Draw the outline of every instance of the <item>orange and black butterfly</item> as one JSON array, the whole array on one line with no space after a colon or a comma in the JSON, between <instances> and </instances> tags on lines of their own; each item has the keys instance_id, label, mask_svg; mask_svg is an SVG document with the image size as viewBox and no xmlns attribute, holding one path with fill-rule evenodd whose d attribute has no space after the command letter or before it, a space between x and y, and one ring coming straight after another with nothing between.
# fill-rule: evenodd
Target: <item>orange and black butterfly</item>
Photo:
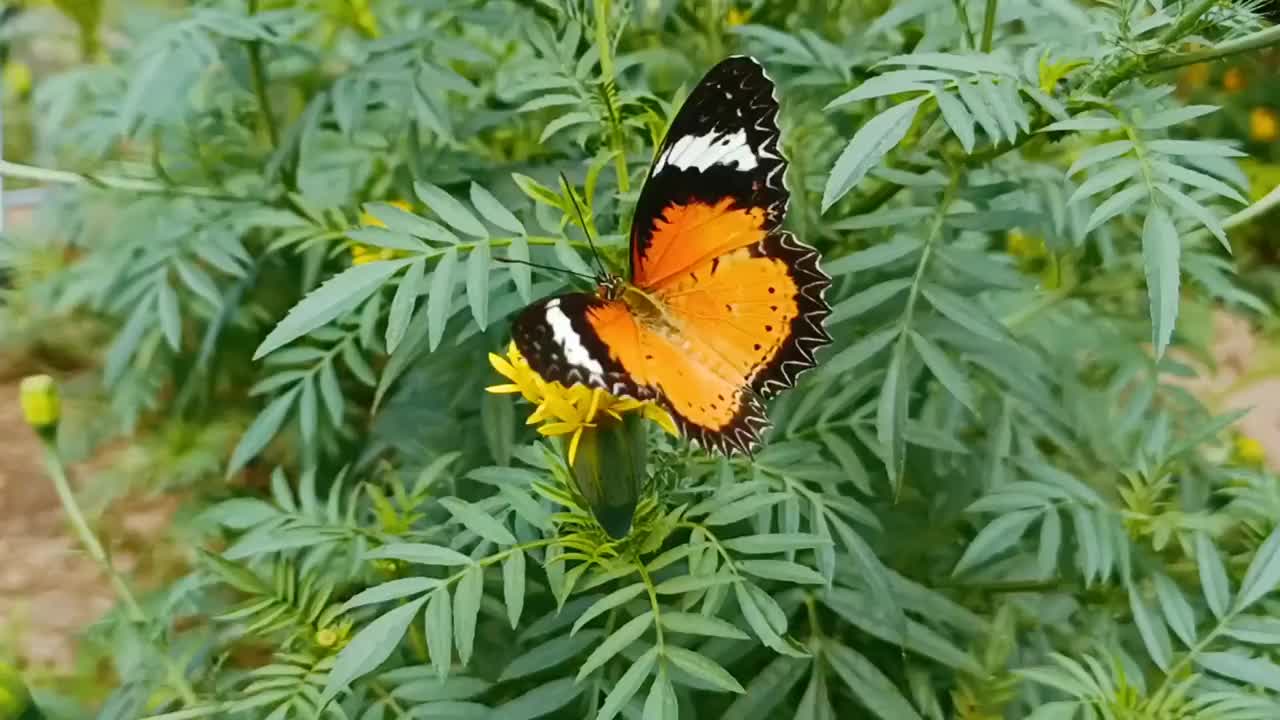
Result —
<instances>
[{"instance_id":1,"label":"orange and black butterfly","mask_svg":"<svg viewBox=\"0 0 1280 720\"><path fill-rule=\"evenodd\" d=\"M639 196L630 234L630 277L603 276L595 293L568 293L532 304L516 319L512 338L532 369L548 380L599 388L616 395L656 401L668 409L686 437L722 452L752 452L768 422L762 400L793 385L798 373L815 366L815 351L831 341L823 325L831 310L823 296L831 280L820 268L818 252L780 229L790 197L783 182L787 163L779 148L778 107L773 84L756 60L738 55L722 61L707 73L676 115Z\"/></svg>"}]
</instances>

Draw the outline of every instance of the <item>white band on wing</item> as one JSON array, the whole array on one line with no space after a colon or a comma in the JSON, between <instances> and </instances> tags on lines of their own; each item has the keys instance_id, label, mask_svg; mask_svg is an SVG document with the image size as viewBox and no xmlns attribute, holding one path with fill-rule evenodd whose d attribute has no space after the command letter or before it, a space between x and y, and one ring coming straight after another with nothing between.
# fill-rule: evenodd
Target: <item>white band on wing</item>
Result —
<instances>
[{"instance_id":1,"label":"white band on wing","mask_svg":"<svg viewBox=\"0 0 1280 720\"><path fill-rule=\"evenodd\" d=\"M559 308L559 298L546 303L546 319L552 330L554 341L562 347L567 363L583 369L595 376L603 375L604 370L599 361L592 357L590 351L586 348L577 332L573 329L571 321L567 315Z\"/></svg>"},{"instance_id":2,"label":"white band on wing","mask_svg":"<svg viewBox=\"0 0 1280 720\"><path fill-rule=\"evenodd\" d=\"M683 170L694 168L703 173L713 165L735 165L739 171L752 171L757 165L757 156L749 143L747 133L743 128L731 134L713 131L700 135L686 135L681 137L661 154L654 168L654 175L659 174L667 165Z\"/></svg>"}]
</instances>

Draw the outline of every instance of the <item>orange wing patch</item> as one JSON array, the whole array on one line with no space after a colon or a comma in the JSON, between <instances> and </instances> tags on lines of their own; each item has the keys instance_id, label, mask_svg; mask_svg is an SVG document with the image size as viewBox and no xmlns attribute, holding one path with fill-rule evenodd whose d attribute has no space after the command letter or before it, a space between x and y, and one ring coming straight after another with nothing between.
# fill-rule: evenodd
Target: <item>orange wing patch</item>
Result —
<instances>
[{"instance_id":1,"label":"orange wing patch","mask_svg":"<svg viewBox=\"0 0 1280 720\"><path fill-rule=\"evenodd\" d=\"M732 197L725 197L713 205L696 200L686 205L669 204L654 221L652 228L638 228L642 241L633 243L633 283L640 288L655 288L671 278L726 253L758 243L765 237L766 209L758 207L739 208Z\"/></svg>"},{"instance_id":2,"label":"orange wing patch","mask_svg":"<svg viewBox=\"0 0 1280 720\"><path fill-rule=\"evenodd\" d=\"M674 333L637 318L625 304L619 301L593 308L588 314L588 323L609 350L612 359L622 365L635 383L654 388L685 434L707 447L748 449L766 423L762 406L749 387L746 376L700 338L685 332Z\"/></svg>"},{"instance_id":3,"label":"orange wing patch","mask_svg":"<svg viewBox=\"0 0 1280 720\"><path fill-rule=\"evenodd\" d=\"M792 333L792 324L800 310L797 303L798 289L787 264L780 258L753 255L749 248L741 248L704 264L690 272L669 281L654 295L669 309L673 323L678 324L682 336L696 339L729 366L742 384L751 385L756 377L782 350Z\"/></svg>"}]
</instances>

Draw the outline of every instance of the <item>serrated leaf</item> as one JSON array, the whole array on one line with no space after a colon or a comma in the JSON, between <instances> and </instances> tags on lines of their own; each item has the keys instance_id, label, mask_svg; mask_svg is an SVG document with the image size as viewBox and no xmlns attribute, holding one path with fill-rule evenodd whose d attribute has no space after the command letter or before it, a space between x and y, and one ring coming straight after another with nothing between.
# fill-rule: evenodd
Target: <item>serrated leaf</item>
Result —
<instances>
[{"instance_id":1,"label":"serrated leaf","mask_svg":"<svg viewBox=\"0 0 1280 720\"><path fill-rule=\"evenodd\" d=\"M1089 232L1114 217L1129 210L1141 199L1147 195L1147 189L1144 185L1136 184L1130 186L1111 196L1097 207L1087 219L1085 232Z\"/></svg>"},{"instance_id":2,"label":"serrated leaf","mask_svg":"<svg viewBox=\"0 0 1280 720\"><path fill-rule=\"evenodd\" d=\"M445 223L455 229L472 236L484 238L488 237L488 233L484 226L466 206L439 187L425 181L414 181L414 190L419 199L432 209Z\"/></svg>"},{"instance_id":3,"label":"serrated leaf","mask_svg":"<svg viewBox=\"0 0 1280 720\"><path fill-rule=\"evenodd\" d=\"M426 310L428 325L429 348L433 351L437 348L444 334L448 320L453 298L458 260L457 249L451 248L440 254L440 258L432 274Z\"/></svg>"},{"instance_id":4,"label":"serrated leaf","mask_svg":"<svg viewBox=\"0 0 1280 720\"><path fill-rule=\"evenodd\" d=\"M1164 110L1152 114L1142 119L1137 123L1137 127L1144 129L1159 129L1181 124L1217 111L1219 107L1212 105L1187 105Z\"/></svg>"},{"instance_id":5,"label":"serrated leaf","mask_svg":"<svg viewBox=\"0 0 1280 720\"><path fill-rule=\"evenodd\" d=\"M571 635L576 634L581 628L600 615L624 604L637 597L645 591L646 587L644 583L635 583L616 590L601 598L588 607L575 622L571 630Z\"/></svg>"},{"instance_id":6,"label":"serrated leaf","mask_svg":"<svg viewBox=\"0 0 1280 720\"><path fill-rule=\"evenodd\" d=\"M578 682L630 645L639 639L653 623L653 613L648 611L643 614L633 618L619 628L594 650L583 663L578 672L576 678Z\"/></svg>"},{"instance_id":7,"label":"serrated leaf","mask_svg":"<svg viewBox=\"0 0 1280 720\"><path fill-rule=\"evenodd\" d=\"M748 639L748 635L735 626L717 618L694 613L664 611L660 616L660 621L663 627L671 632L734 639Z\"/></svg>"},{"instance_id":8,"label":"serrated leaf","mask_svg":"<svg viewBox=\"0 0 1280 720\"><path fill-rule=\"evenodd\" d=\"M667 658L671 663L693 676L725 691L744 694L745 690L741 685L725 668L706 656L688 649L675 646L667 646L665 653Z\"/></svg>"},{"instance_id":9,"label":"serrated leaf","mask_svg":"<svg viewBox=\"0 0 1280 720\"><path fill-rule=\"evenodd\" d=\"M796 563L783 560L759 559L748 559L736 562L739 570L754 576L769 579L795 584L808 584L819 585L827 583L825 578L813 569Z\"/></svg>"},{"instance_id":10,"label":"serrated leaf","mask_svg":"<svg viewBox=\"0 0 1280 720\"><path fill-rule=\"evenodd\" d=\"M502 566L504 599L510 624L513 630L517 628L522 614L525 596L526 565L524 553L519 550L514 550L505 559Z\"/></svg>"},{"instance_id":11,"label":"serrated leaf","mask_svg":"<svg viewBox=\"0 0 1280 720\"><path fill-rule=\"evenodd\" d=\"M1147 147L1151 151L1169 155L1220 157L1224 158L1245 157L1246 153L1230 146L1215 142L1161 139L1148 142Z\"/></svg>"},{"instance_id":12,"label":"serrated leaf","mask_svg":"<svg viewBox=\"0 0 1280 720\"><path fill-rule=\"evenodd\" d=\"M1156 357L1162 356L1170 341L1176 324L1179 300L1179 261L1181 245L1176 229L1166 210L1160 205L1151 207L1144 223L1142 238L1145 277L1147 282L1150 314Z\"/></svg>"},{"instance_id":13,"label":"serrated leaf","mask_svg":"<svg viewBox=\"0 0 1280 720\"><path fill-rule=\"evenodd\" d=\"M922 70L907 70L887 73L869 78L855 88L840 95L825 106L823 110L829 110L859 101L912 92L933 92L934 87L926 82L933 81L950 80L951 76L936 71Z\"/></svg>"},{"instance_id":14,"label":"serrated leaf","mask_svg":"<svg viewBox=\"0 0 1280 720\"><path fill-rule=\"evenodd\" d=\"M1257 685L1280 693L1280 666L1264 658L1257 658L1231 652L1207 652L1195 657L1195 662L1202 667L1216 674L1239 681L1247 685Z\"/></svg>"},{"instance_id":15,"label":"serrated leaf","mask_svg":"<svg viewBox=\"0 0 1280 720\"><path fill-rule=\"evenodd\" d=\"M269 444L278 431L300 390L296 387L276 398L263 409L248 427L233 451L227 467L226 476L230 477L241 469Z\"/></svg>"},{"instance_id":16,"label":"serrated leaf","mask_svg":"<svg viewBox=\"0 0 1280 720\"><path fill-rule=\"evenodd\" d=\"M439 678L443 680L448 677L452 663L453 639L453 621L450 595L447 588L441 588L430 594L425 615L425 633L431 661Z\"/></svg>"},{"instance_id":17,"label":"serrated leaf","mask_svg":"<svg viewBox=\"0 0 1280 720\"><path fill-rule=\"evenodd\" d=\"M1091 116L1078 116L1056 122L1037 131L1042 133L1049 132L1074 131L1097 132L1122 129L1123 125L1119 120L1113 117Z\"/></svg>"},{"instance_id":18,"label":"serrated leaf","mask_svg":"<svg viewBox=\"0 0 1280 720\"><path fill-rule=\"evenodd\" d=\"M1067 204L1069 205L1115 187L1136 175L1143 165L1137 159L1125 159L1112 165L1101 171L1093 174L1079 186L1068 199Z\"/></svg>"},{"instance_id":19,"label":"serrated leaf","mask_svg":"<svg viewBox=\"0 0 1280 720\"><path fill-rule=\"evenodd\" d=\"M658 651L656 647L648 650L635 661L620 678L606 697L596 716L596 720L612 720L632 698L636 694L656 663Z\"/></svg>"},{"instance_id":20,"label":"serrated leaf","mask_svg":"<svg viewBox=\"0 0 1280 720\"><path fill-rule=\"evenodd\" d=\"M484 569L478 565L473 565L466 570L456 586L453 604L454 641L457 649L460 662L464 665L468 664L472 653L477 619L483 595Z\"/></svg>"},{"instance_id":21,"label":"serrated leaf","mask_svg":"<svg viewBox=\"0 0 1280 720\"><path fill-rule=\"evenodd\" d=\"M966 108L962 102L946 92L939 91L934 96L944 120L958 140L966 153L971 153L975 145L974 118Z\"/></svg>"},{"instance_id":22,"label":"serrated leaf","mask_svg":"<svg viewBox=\"0 0 1280 720\"><path fill-rule=\"evenodd\" d=\"M734 501L714 511L704 519L703 524L714 527L731 524L750 517L788 498L788 493L775 492L747 496Z\"/></svg>"},{"instance_id":23,"label":"serrated leaf","mask_svg":"<svg viewBox=\"0 0 1280 720\"><path fill-rule=\"evenodd\" d=\"M862 290L834 305L827 322L833 325L861 315L883 303L907 289L912 285L912 278L897 278L878 283Z\"/></svg>"},{"instance_id":24,"label":"serrated leaf","mask_svg":"<svg viewBox=\"0 0 1280 720\"><path fill-rule=\"evenodd\" d=\"M1165 625L1154 616L1149 605L1140 595L1136 587L1131 586L1129 590L1130 606L1135 624L1151 659L1163 670L1168 671L1172 655L1172 649Z\"/></svg>"},{"instance_id":25,"label":"serrated leaf","mask_svg":"<svg viewBox=\"0 0 1280 720\"><path fill-rule=\"evenodd\" d=\"M403 338L424 282L426 259L421 259L412 263L401 279L390 306L385 335L386 353L394 352Z\"/></svg>"},{"instance_id":26,"label":"serrated leaf","mask_svg":"<svg viewBox=\"0 0 1280 720\"><path fill-rule=\"evenodd\" d=\"M987 100L974 84L967 80L962 80L957 83L956 91L958 96L987 137L988 142L998 145L1001 135L999 126L991 109L987 104Z\"/></svg>"},{"instance_id":27,"label":"serrated leaf","mask_svg":"<svg viewBox=\"0 0 1280 720\"><path fill-rule=\"evenodd\" d=\"M1234 608L1237 612L1246 609L1268 594L1275 590L1280 581L1280 527L1277 527L1257 550L1241 584Z\"/></svg>"},{"instance_id":28,"label":"serrated leaf","mask_svg":"<svg viewBox=\"0 0 1280 720\"><path fill-rule=\"evenodd\" d=\"M512 545L516 543L516 539L503 523L474 505L458 498L449 497L440 499L440 503L450 512L454 519L476 534L499 545Z\"/></svg>"},{"instance_id":29,"label":"serrated leaf","mask_svg":"<svg viewBox=\"0 0 1280 720\"><path fill-rule=\"evenodd\" d=\"M468 266L466 280L466 293L473 316L478 326L482 329L487 326L488 316L490 264L490 246L488 241L479 241L472 250L468 260Z\"/></svg>"},{"instance_id":30,"label":"serrated leaf","mask_svg":"<svg viewBox=\"0 0 1280 720\"><path fill-rule=\"evenodd\" d=\"M860 182L870 169L877 165L886 154L900 143L912 125L923 97L894 106L872 118L857 131L836 161L825 187L821 208L823 213Z\"/></svg>"},{"instance_id":31,"label":"serrated leaf","mask_svg":"<svg viewBox=\"0 0 1280 720\"><path fill-rule=\"evenodd\" d=\"M353 596L342 605L343 611L405 597L433 589L439 585L440 581L434 578L418 577L408 577L388 581L362 591Z\"/></svg>"},{"instance_id":32,"label":"serrated leaf","mask_svg":"<svg viewBox=\"0 0 1280 720\"><path fill-rule=\"evenodd\" d=\"M910 337L921 358L934 376L947 390L953 397L972 412L977 413L977 407L973 390L968 378L943 351L922 335L913 331Z\"/></svg>"},{"instance_id":33,"label":"serrated leaf","mask_svg":"<svg viewBox=\"0 0 1280 720\"><path fill-rule=\"evenodd\" d=\"M822 367L825 373L832 375L852 369L858 366L886 347L898 337L898 327L889 327L868 335L828 359Z\"/></svg>"},{"instance_id":34,"label":"serrated leaf","mask_svg":"<svg viewBox=\"0 0 1280 720\"><path fill-rule=\"evenodd\" d=\"M551 121L544 129L539 138L539 143L543 143L552 136L566 128L581 124L595 122L595 118L592 114L585 112L578 111L564 114Z\"/></svg>"},{"instance_id":35,"label":"serrated leaf","mask_svg":"<svg viewBox=\"0 0 1280 720\"><path fill-rule=\"evenodd\" d=\"M826 641L824 645L824 654L832 668L841 679L854 697L872 712L883 720L920 720L919 715L888 678L862 655L833 641Z\"/></svg>"},{"instance_id":36,"label":"serrated leaf","mask_svg":"<svg viewBox=\"0 0 1280 720\"><path fill-rule=\"evenodd\" d=\"M953 571L953 575L958 575L980 564L1017 543L1022 537L1029 525L1043 512L1039 509L1029 509L1007 513L997 517L982 529L966 549Z\"/></svg>"},{"instance_id":37,"label":"serrated leaf","mask_svg":"<svg viewBox=\"0 0 1280 720\"><path fill-rule=\"evenodd\" d=\"M512 660L503 671L498 680L503 682L523 677L555 667L576 656L602 638L604 633L598 630L589 630L575 636L556 636L529 650Z\"/></svg>"},{"instance_id":38,"label":"serrated leaf","mask_svg":"<svg viewBox=\"0 0 1280 720\"><path fill-rule=\"evenodd\" d=\"M460 566L470 564L471 559L461 553L446 547L423 543L389 543L365 553L363 557L367 559L380 559L384 558L404 560L408 562L444 566Z\"/></svg>"},{"instance_id":39,"label":"serrated leaf","mask_svg":"<svg viewBox=\"0 0 1280 720\"><path fill-rule=\"evenodd\" d=\"M559 678L540 685L518 697L493 709L487 720L531 720L548 715L567 705L589 687L585 684L577 684L570 678Z\"/></svg>"},{"instance_id":40,"label":"serrated leaf","mask_svg":"<svg viewBox=\"0 0 1280 720\"><path fill-rule=\"evenodd\" d=\"M254 352L253 359L257 359L330 322L358 305L384 284L390 277L414 260L408 259L377 261L353 266L329 279L298 302L272 330Z\"/></svg>"},{"instance_id":41,"label":"serrated leaf","mask_svg":"<svg viewBox=\"0 0 1280 720\"><path fill-rule=\"evenodd\" d=\"M1094 146L1081 153L1067 171L1067 175L1071 176L1094 165L1122 156L1132 150L1134 146L1131 140L1118 140Z\"/></svg>"},{"instance_id":42,"label":"serrated leaf","mask_svg":"<svg viewBox=\"0 0 1280 720\"><path fill-rule=\"evenodd\" d=\"M327 676L320 702L321 706L350 686L351 682L376 669L395 649L427 599L423 597L401 606L381 616L360 630L341 650Z\"/></svg>"},{"instance_id":43,"label":"serrated leaf","mask_svg":"<svg viewBox=\"0 0 1280 720\"><path fill-rule=\"evenodd\" d=\"M526 232L523 225L514 214L504 206L485 188L473 182L470 186L470 198L473 205L484 218L494 225L518 235L522 235Z\"/></svg>"},{"instance_id":44,"label":"serrated leaf","mask_svg":"<svg viewBox=\"0 0 1280 720\"><path fill-rule=\"evenodd\" d=\"M679 708L673 685L661 670L652 684L642 711L642 720L678 720ZM726 717L735 717L730 714Z\"/></svg>"},{"instance_id":45,"label":"serrated leaf","mask_svg":"<svg viewBox=\"0 0 1280 720\"><path fill-rule=\"evenodd\" d=\"M816 534L793 533L747 535L722 541L721 545L726 549L746 554L772 554L798 550L809 549L832 544L831 540Z\"/></svg>"},{"instance_id":46,"label":"serrated leaf","mask_svg":"<svg viewBox=\"0 0 1280 720\"><path fill-rule=\"evenodd\" d=\"M1189 648L1194 647L1196 636L1194 613L1190 605L1175 583L1163 574L1158 574L1154 580L1157 596L1162 612L1167 623L1181 641Z\"/></svg>"},{"instance_id":47,"label":"serrated leaf","mask_svg":"<svg viewBox=\"0 0 1280 720\"><path fill-rule=\"evenodd\" d=\"M1234 200L1242 204L1247 204L1245 197L1232 187L1210 175L1178 165L1160 160L1156 160L1151 163L1159 172L1169 179Z\"/></svg>"},{"instance_id":48,"label":"serrated leaf","mask_svg":"<svg viewBox=\"0 0 1280 720\"><path fill-rule=\"evenodd\" d=\"M1158 190L1172 201L1186 215L1197 221L1213 234L1223 248L1230 254L1232 251L1225 230L1211 211L1203 205L1173 186L1159 181L1155 186Z\"/></svg>"}]
</instances>

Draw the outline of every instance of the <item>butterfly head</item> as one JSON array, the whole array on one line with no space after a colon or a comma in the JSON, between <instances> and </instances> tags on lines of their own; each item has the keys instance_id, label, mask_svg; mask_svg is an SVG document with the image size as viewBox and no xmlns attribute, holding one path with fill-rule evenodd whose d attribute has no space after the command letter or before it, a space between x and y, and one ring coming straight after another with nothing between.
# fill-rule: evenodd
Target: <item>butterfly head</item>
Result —
<instances>
[{"instance_id":1,"label":"butterfly head","mask_svg":"<svg viewBox=\"0 0 1280 720\"><path fill-rule=\"evenodd\" d=\"M625 279L618 275L611 273L603 275L600 279L597 293L601 298L609 301L613 301L622 299L626 293L629 285Z\"/></svg>"}]
</instances>

